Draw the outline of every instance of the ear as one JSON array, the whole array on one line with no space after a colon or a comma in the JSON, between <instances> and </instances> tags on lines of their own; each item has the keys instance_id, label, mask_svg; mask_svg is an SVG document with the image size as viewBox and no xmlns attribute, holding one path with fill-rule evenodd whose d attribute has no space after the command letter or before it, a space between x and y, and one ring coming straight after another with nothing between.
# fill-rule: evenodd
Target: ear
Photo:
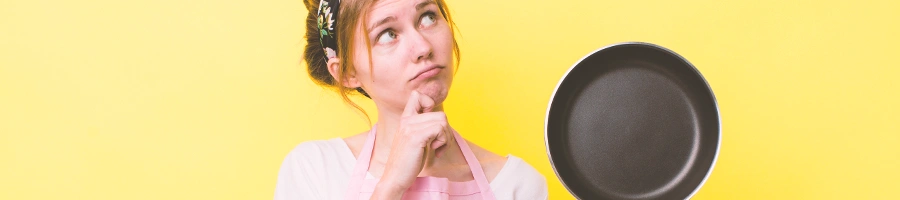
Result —
<instances>
[{"instance_id":1,"label":"ear","mask_svg":"<svg viewBox=\"0 0 900 200\"><path fill-rule=\"evenodd\" d=\"M361 86L360 82L356 77L356 72L352 69L347 69L343 78L339 78L339 71L341 67L340 59L335 57L330 59L329 59L327 63L327 67L329 72L336 81L341 80L342 81L341 85L345 87L352 88L356 88Z\"/></svg>"}]
</instances>

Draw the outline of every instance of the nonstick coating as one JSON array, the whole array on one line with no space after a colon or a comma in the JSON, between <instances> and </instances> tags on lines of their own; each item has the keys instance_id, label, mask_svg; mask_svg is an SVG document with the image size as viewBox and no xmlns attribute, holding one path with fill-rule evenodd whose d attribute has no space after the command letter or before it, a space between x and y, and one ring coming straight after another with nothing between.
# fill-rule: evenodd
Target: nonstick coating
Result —
<instances>
[{"instance_id":1,"label":"nonstick coating","mask_svg":"<svg viewBox=\"0 0 900 200\"><path fill-rule=\"evenodd\" d=\"M720 120L715 97L705 80L693 66L679 55L662 47L646 43L622 43L603 48L587 56L570 69L558 85L549 105L545 127L545 136L548 154L557 175L571 193L580 199L688 199L698 190L710 173L717 157L720 140Z\"/></svg>"}]
</instances>

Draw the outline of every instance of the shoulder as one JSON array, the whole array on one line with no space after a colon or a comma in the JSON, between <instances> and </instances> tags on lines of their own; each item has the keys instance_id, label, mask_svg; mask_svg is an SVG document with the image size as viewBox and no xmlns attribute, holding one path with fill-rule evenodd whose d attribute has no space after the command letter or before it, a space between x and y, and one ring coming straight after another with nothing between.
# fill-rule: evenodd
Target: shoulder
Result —
<instances>
[{"instance_id":1,"label":"shoulder","mask_svg":"<svg viewBox=\"0 0 900 200\"><path fill-rule=\"evenodd\" d=\"M341 161L340 152L338 147L335 143L335 139L330 140L316 140L303 142L295 146L285 157L280 170L282 174L287 173L301 171L318 171L323 170L324 165L330 165L339 164Z\"/></svg>"},{"instance_id":2,"label":"shoulder","mask_svg":"<svg viewBox=\"0 0 900 200\"><path fill-rule=\"evenodd\" d=\"M302 161L323 161L319 159L326 159L332 156L336 156L341 154L342 148L338 142L343 142L338 138L327 140L315 140L303 142L295 146L288 154L285 159L287 160Z\"/></svg>"},{"instance_id":3,"label":"shoulder","mask_svg":"<svg viewBox=\"0 0 900 200\"><path fill-rule=\"evenodd\" d=\"M284 159L284 163L282 167L291 166L303 167L307 170L317 169L324 167L352 168L356 161L356 156L362 147L366 140L367 135L362 133L346 138L334 138L326 140L314 140L302 142L294 147L287 155Z\"/></svg>"},{"instance_id":4,"label":"shoulder","mask_svg":"<svg viewBox=\"0 0 900 200\"><path fill-rule=\"evenodd\" d=\"M529 164L520 158L512 155L502 156L498 155L471 142L467 141L473 152L481 164L493 191L499 199L546 199L548 194L547 184L545 177Z\"/></svg>"},{"instance_id":5,"label":"shoulder","mask_svg":"<svg viewBox=\"0 0 900 200\"><path fill-rule=\"evenodd\" d=\"M481 164L493 191L495 196L499 199L522 199L526 200L537 199L548 199L548 190L545 177L529 164L520 158L512 155L501 156L487 150L473 143L467 142Z\"/></svg>"},{"instance_id":6,"label":"shoulder","mask_svg":"<svg viewBox=\"0 0 900 200\"><path fill-rule=\"evenodd\" d=\"M548 193L546 178L533 167L522 159L512 155L508 155L508 160L492 182L490 184L497 197L503 199L547 199Z\"/></svg>"},{"instance_id":7,"label":"shoulder","mask_svg":"<svg viewBox=\"0 0 900 200\"><path fill-rule=\"evenodd\" d=\"M276 186L276 190L275 199L333 199L334 195L339 195L346 184L350 171L353 166L355 159L347 157L349 153L346 146L340 138L336 138L329 140L318 140L303 142L294 147L285 157L278 173L278 178Z\"/></svg>"}]
</instances>

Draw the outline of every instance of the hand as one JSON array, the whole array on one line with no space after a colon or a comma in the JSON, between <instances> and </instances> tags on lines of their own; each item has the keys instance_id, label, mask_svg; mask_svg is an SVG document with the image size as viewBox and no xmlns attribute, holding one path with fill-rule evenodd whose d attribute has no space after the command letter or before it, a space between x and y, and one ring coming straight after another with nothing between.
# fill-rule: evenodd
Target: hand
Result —
<instances>
[{"instance_id":1,"label":"hand","mask_svg":"<svg viewBox=\"0 0 900 200\"><path fill-rule=\"evenodd\" d=\"M454 137L444 112L440 111L432 112L436 104L432 98L413 91L403 112L398 131L394 136L392 145L381 180L376 187L376 193L384 196L399 199L403 192L412 185L423 168L432 164L435 157L440 157Z\"/></svg>"}]
</instances>

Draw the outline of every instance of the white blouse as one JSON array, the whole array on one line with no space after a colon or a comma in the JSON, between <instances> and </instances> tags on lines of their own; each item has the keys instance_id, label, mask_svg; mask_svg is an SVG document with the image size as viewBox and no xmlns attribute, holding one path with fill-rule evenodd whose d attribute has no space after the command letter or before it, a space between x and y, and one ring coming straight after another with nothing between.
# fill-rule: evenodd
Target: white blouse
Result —
<instances>
[{"instance_id":1,"label":"white blouse","mask_svg":"<svg viewBox=\"0 0 900 200\"><path fill-rule=\"evenodd\" d=\"M328 140L317 140L304 142L295 147L286 157L283 162L278 175L274 200L288 200L325 199L338 200L343 199L348 186L351 173L356 162L356 158L341 137ZM528 200L535 199L543 200L548 198L548 191L545 178L531 166L519 158L511 155L507 156L508 160L491 182L490 186L497 200L518 199ZM371 174L367 174L367 179L375 179Z\"/></svg>"}]
</instances>

